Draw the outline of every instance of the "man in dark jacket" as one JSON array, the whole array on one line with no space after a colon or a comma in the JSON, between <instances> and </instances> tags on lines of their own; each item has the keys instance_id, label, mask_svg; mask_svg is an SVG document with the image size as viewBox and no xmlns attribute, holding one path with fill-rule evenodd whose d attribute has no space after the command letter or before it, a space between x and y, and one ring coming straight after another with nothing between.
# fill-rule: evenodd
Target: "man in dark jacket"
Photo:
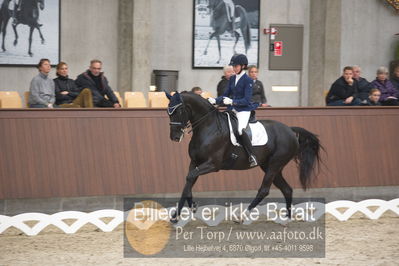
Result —
<instances>
[{"instance_id":1,"label":"man in dark jacket","mask_svg":"<svg viewBox=\"0 0 399 266\"><path fill-rule=\"evenodd\" d=\"M223 95L224 93L228 88L229 81L230 77L234 74L233 67L231 66L225 66L223 69L224 74L221 79L217 86L217 97L219 97Z\"/></svg>"},{"instance_id":2,"label":"man in dark jacket","mask_svg":"<svg viewBox=\"0 0 399 266\"><path fill-rule=\"evenodd\" d=\"M357 106L361 104L361 102L357 97L356 99L357 89L358 85L356 80L353 79L353 68L348 66L343 69L343 75L333 83L328 93L326 98L326 102L328 106Z\"/></svg>"},{"instance_id":3,"label":"man in dark jacket","mask_svg":"<svg viewBox=\"0 0 399 266\"><path fill-rule=\"evenodd\" d=\"M355 65L354 67L353 65L353 80L354 78L357 82L358 88L357 98L358 98L363 102L361 103L366 103L369 96L370 91L372 88L372 87L371 83L366 80L365 78L361 77L361 69L360 67Z\"/></svg>"},{"instance_id":4,"label":"man in dark jacket","mask_svg":"<svg viewBox=\"0 0 399 266\"><path fill-rule=\"evenodd\" d=\"M121 106L118 100L113 91L109 85L107 80L102 71L101 73L102 66L102 62L99 60L91 60L90 65L89 70L88 70L77 77L76 82L77 86L82 89L87 88L91 90L93 98L93 102L96 107L120 108ZM107 96L107 98L104 97Z\"/></svg>"}]
</instances>

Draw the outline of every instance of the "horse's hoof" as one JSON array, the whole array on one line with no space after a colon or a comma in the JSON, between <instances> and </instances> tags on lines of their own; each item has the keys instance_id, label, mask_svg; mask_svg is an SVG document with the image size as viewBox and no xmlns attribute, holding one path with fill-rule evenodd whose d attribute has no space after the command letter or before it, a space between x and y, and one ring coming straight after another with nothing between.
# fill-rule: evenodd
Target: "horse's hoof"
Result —
<instances>
[{"instance_id":1,"label":"horse's hoof","mask_svg":"<svg viewBox=\"0 0 399 266\"><path fill-rule=\"evenodd\" d=\"M240 220L234 220L233 222L236 224L243 224L244 222L244 220L242 219L238 219Z\"/></svg>"},{"instance_id":2,"label":"horse's hoof","mask_svg":"<svg viewBox=\"0 0 399 266\"><path fill-rule=\"evenodd\" d=\"M29 53L29 56L32 57L35 55L33 53Z\"/></svg>"},{"instance_id":3,"label":"horse's hoof","mask_svg":"<svg viewBox=\"0 0 399 266\"><path fill-rule=\"evenodd\" d=\"M15 46L19 43L17 41L14 41L13 45Z\"/></svg>"},{"instance_id":4,"label":"horse's hoof","mask_svg":"<svg viewBox=\"0 0 399 266\"><path fill-rule=\"evenodd\" d=\"M192 213L196 213L198 208L198 204L195 202L192 203L191 211Z\"/></svg>"},{"instance_id":5,"label":"horse's hoof","mask_svg":"<svg viewBox=\"0 0 399 266\"><path fill-rule=\"evenodd\" d=\"M203 55L207 55L207 54L206 50L203 54Z\"/></svg>"},{"instance_id":6,"label":"horse's hoof","mask_svg":"<svg viewBox=\"0 0 399 266\"><path fill-rule=\"evenodd\" d=\"M42 40L41 43L43 45L46 43L45 40Z\"/></svg>"},{"instance_id":7,"label":"horse's hoof","mask_svg":"<svg viewBox=\"0 0 399 266\"><path fill-rule=\"evenodd\" d=\"M179 219L177 218L179 217L172 217L170 220L171 223L173 224L177 224Z\"/></svg>"}]
</instances>

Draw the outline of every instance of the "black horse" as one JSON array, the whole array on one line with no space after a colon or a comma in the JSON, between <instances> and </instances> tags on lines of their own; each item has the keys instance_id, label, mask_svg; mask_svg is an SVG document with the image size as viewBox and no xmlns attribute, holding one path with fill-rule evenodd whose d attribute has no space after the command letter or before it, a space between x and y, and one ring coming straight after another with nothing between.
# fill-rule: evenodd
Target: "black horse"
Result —
<instances>
[{"instance_id":1,"label":"black horse","mask_svg":"<svg viewBox=\"0 0 399 266\"><path fill-rule=\"evenodd\" d=\"M3 51L6 51L5 46L5 38L7 30L7 26L10 18L12 16L11 12L13 11L9 10L9 4L11 0L4 0L0 8L0 34L2 34L2 46L1 46Z\"/></svg>"},{"instance_id":2,"label":"black horse","mask_svg":"<svg viewBox=\"0 0 399 266\"><path fill-rule=\"evenodd\" d=\"M176 223L186 200L190 209L195 211L196 205L193 201L192 188L200 175L221 170L244 170L250 168L247 155L242 147L236 147L231 144L227 116L219 111L202 97L192 93L176 93L173 97L167 94L170 101L168 111L170 118L170 137L172 141L181 141L190 122L193 132L192 138L189 145L189 155L191 160L185 186L178 204L177 212L172 215L171 222ZM269 140L266 145L253 148L260 167L265 173L262 184L255 198L249 206L248 211L256 207L268 194L272 183L281 190L285 198L289 217L291 217L292 189L283 177L282 170L293 158L299 165L299 176L302 187L306 189L310 186L315 169L320 164L320 151L322 147L316 135L302 128L294 127L289 127L277 121L266 120L261 122L267 131ZM239 156L233 161L233 154Z\"/></svg>"},{"instance_id":3,"label":"black horse","mask_svg":"<svg viewBox=\"0 0 399 266\"><path fill-rule=\"evenodd\" d=\"M38 21L39 19L39 7L42 11L45 7L44 0L21 0L22 2L20 4L21 6L17 12L16 16L17 18L17 24L12 26L15 34L14 46L18 45L18 38L19 38L17 30L17 26L20 24L28 25L26 26L30 27L29 42L28 53L32 58L33 54L31 50L32 40L32 36L35 29L37 29L39 33L41 39L41 43L44 44L45 40L43 36L40 28L41 26Z\"/></svg>"},{"instance_id":4,"label":"black horse","mask_svg":"<svg viewBox=\"0 0 399 266\"><path fill-rule=\"evenodd\" d=\"M219 64L221 60L221 50L220 35L224 34L226 31L232 33L236 38L233 50L236 55L236 46L240 38L240 34L236 31L233 32L232 24L229 20L227 11L223 0L209 0L209 8L211 15L211 25L214 32L210 35L209 40L205 49L204 55L206 55L211 41L215 36L218 42L219 58L216 64ZM251 40L250 23L247 14L246 10L240 5L235 5L235 11L236 17L240 17L240 28L243 35L246 54L251 45Z\"/></svg>"}]
</instances>

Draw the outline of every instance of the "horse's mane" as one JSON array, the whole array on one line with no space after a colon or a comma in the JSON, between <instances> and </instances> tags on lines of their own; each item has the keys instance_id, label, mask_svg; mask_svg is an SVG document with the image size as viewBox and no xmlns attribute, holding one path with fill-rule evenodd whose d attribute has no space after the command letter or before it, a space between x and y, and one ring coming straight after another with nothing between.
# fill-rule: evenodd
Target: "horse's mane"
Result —
<instances>
[{"instance_id":1,"label":"horse's mane","mask_svg":"<svg viewBox=\"0 0 399 266\"><path fill-rule=\"evenodd\" d=\"M214 109L216 108L208 101L208 100L197 94L192 92L184 91L180 93L183 97L186 96L190 97L195 100L198 101L204 105L211 107Z\"/></svg>"}]
</instances>

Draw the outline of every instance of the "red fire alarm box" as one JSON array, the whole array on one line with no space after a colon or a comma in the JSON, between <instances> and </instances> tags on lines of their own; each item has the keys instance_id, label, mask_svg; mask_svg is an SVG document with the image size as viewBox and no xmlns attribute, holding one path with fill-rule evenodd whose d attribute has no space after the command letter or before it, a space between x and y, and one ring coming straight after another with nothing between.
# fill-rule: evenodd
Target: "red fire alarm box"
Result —
<instances>
[{"instance_id":1,"label":"red fire alarm box","mask_svg":"<svg viewBox=\"0 0 399 266\"><path fill-rule=\"evenodd\" d=\"M283 56L283 42L281 41L278 41L274 42L274 56Z\"/></svg>"}]
</instances>

